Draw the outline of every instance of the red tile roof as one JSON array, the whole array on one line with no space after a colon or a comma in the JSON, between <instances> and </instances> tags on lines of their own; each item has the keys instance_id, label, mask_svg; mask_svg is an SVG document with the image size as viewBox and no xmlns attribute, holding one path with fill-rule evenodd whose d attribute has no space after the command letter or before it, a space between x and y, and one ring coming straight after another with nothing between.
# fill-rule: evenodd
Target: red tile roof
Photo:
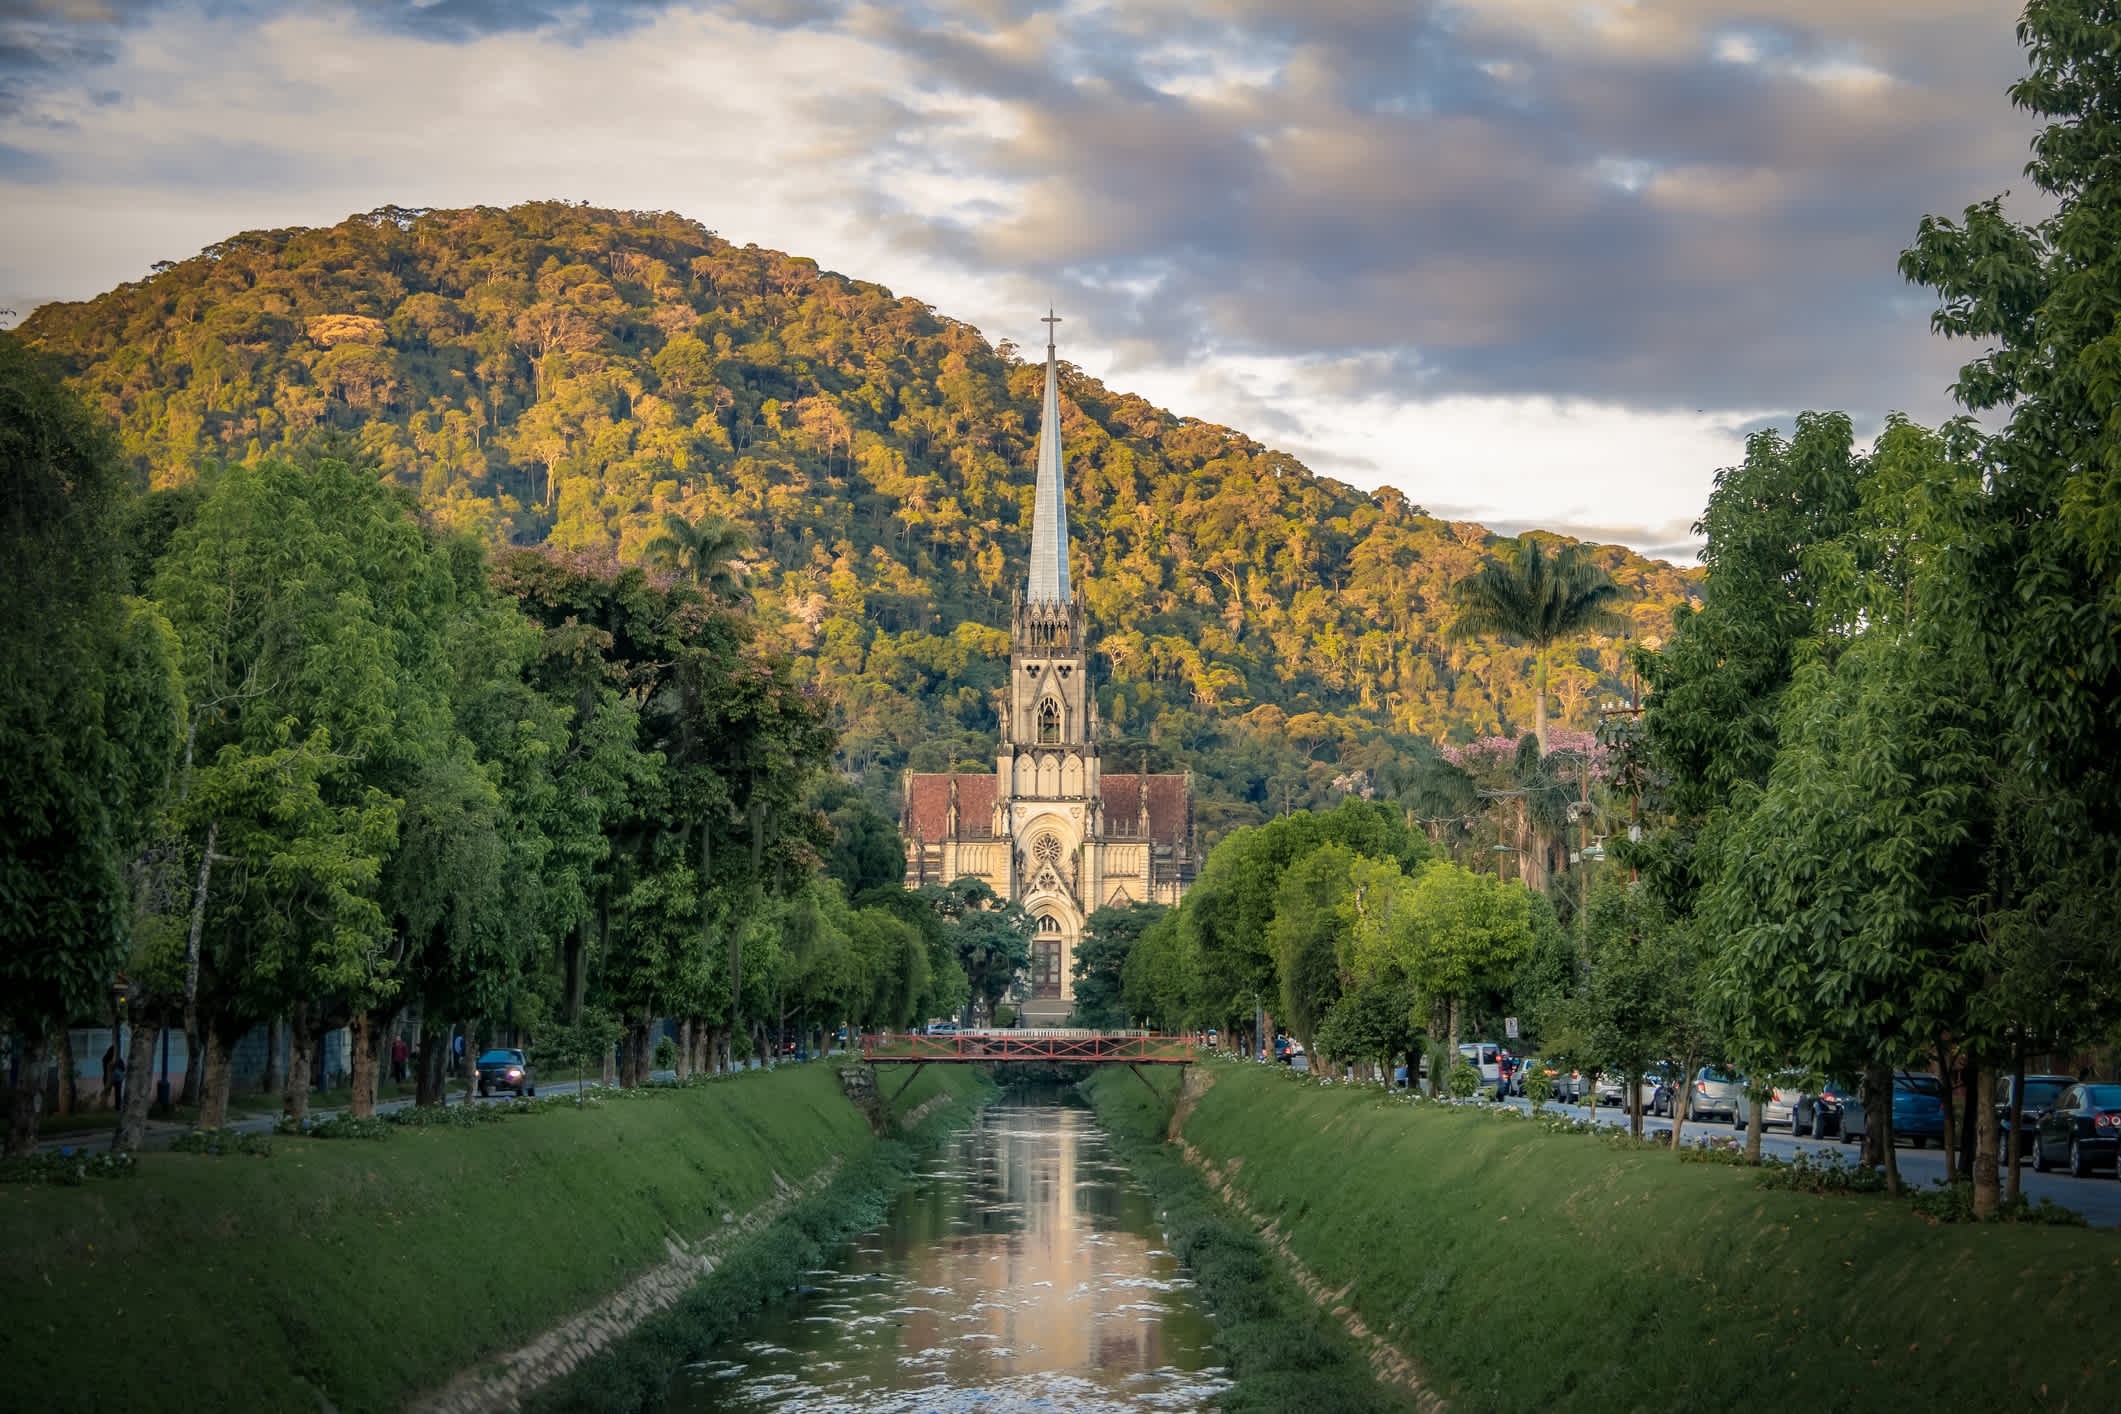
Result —
<instances>
[{"instance_id":1,"label":"red tile roof","mask_svg":"<svg viewBox=\"0 0 2121 1414\"><path fill-rule=\"evenodd\" d=\"M1186 778L1181 774L1105 774L1100 780L1107 837L1139 837L1140 792L1144 781L1147 786L1151 838L1167 843L1188 830Z\"/></svg>"},{"instance_id":2,"label":"red tile roof","mask_svg":"<svg viewBox=\"0 0 2121 1414\"><path fill-rule=\"evenodd\" d=\"M915 774L908 778L906 810L900 828L910 844L916 835L925 842L936 842L948 834L949 783L954 777L948 773ZM991 837L996 778L991 774L956 774L960 837Z\"/></svg>"},{"instance_id":3,"label":"red tile roof","mask_svg":"<svg viewBox=\"0 0 2121 1414\"><path fill-rule=\"evenodd\" d=\"M1107 838L1139 838L1139 816L1142 784L1146 780L1152 839L1167 843L1188 833L1186 777L1182 774L1102 775L1100 780ZM907 777L906 804L900 828L910 844L916 837L931 844L946 836L950 773L919 773ZM990 838L996 779L992 774L957 774L960 838Z\"/></svg>"}]
</instances>

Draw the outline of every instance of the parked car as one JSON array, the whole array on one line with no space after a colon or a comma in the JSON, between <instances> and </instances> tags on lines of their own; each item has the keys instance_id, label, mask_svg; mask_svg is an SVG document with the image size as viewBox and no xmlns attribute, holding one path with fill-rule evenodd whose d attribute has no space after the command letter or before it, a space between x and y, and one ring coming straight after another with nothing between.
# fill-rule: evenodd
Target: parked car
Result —
<instances>
[{"instance_id":1,"label":"parked car","mask_svg":"<svg viewBox=\"0 0 2121 1414\"><path fill-rule=\"evenodd\" d=\"M1606 1071L1600 1073L1596 1086L1595 1100L1597 1105L1624 1106L1626 1090L1626 1077L1616 1072ZM1640 1106L1644 1113L1648 1113L1655 1101L1657 1085L1651 1077L1645 1076L1640 1083L1638 1091Z\"/></svg>"},{"instance_id":2,"label":"parked car","mask_svg":"<svg viewBox=\"0 0 2121 1414\"><path fill-rule=\"evenodd\" d=\"M1688 1102L1688 1119L1706 1122L1715 1119L1728 1122L1736 1119L1740 1085L1731 1073L1716 1067L1704 1066L1696 1071L1692 1081L1693 1090Z\"/></svg>"},{"instance_id":3,"label":"parked car","mask_svg":"<svg viewBox=\"0 0 2121 1414\"><path fill-rule=\"evenodd\" d=\"M2023 1102L2021 1108L2023 1119L2023 1136L2019 1146L2020 1155L2031 1155L2039 1114L2053 1107L2056 1101L2075 1081L2068 1075L2029 1075L2024 1078ZM2009 1136L2012 1087L2016 1077L2006 1076L2000 1082L1997 1109L1999 1130L2007 1142ZM2006 1148L2001 1151L2007 1159L2010 1150Z\"/></svg>"},{"instance_id":4,"label":"parked car","mask_svg":"<svg viewBox=\"0 0 2121 1414\"><path fill-rule=\"evenodd\" d=\"M1942 1083L1934 1074L1900 1071L1893 1076L1891 1123L1895 1144L1904 1138L1915 1148L1924 1148L1931 1139L1942 1141L1944 1130L1944 1093ZM1844 1142L1856 1142L1867 1135L1868 1126L1866 1110L1858 1090L1842 1098L1841 1137Z\"/></svg>"},{"instance_id":5,"label":"parked car","mask_svg":"<svg viewBox=\"0 0 2121 1414\"><path fill-rule=\"evenodd\" d=\"M1799 1103L1804 1097L1801 1085L1793 1080L1770 1087L1762 1106L1762 1130L1780 1125L1789 1127L1793 1135L1797 1132L1796 1115ZM1733 1128L1745 1128L1750 1124L1752 1100L1741 1085L1732 1119Z\"/></svg>"},{"instance_id":6,"label":"parked car","mask_svg":"<svg viewBox=\"0 0 2121 1414\"><path fill-rule=\"evenodd\" d=\"M534 1097L536 1093L534 1070L524 1051L517 1049L492 1049L481 1054L476 1061L477 1091L482 1098L499 1089Z\"/></svg>"},{"instance_id":7,"label":"parked car","mask_svg":"<svg viewBox=\"0 0 2121 1414\"><path fill-rule=\"evenodd\" d=\"M1807 1134L1816 1139L1826 1139L1841 1134L1844 1103L1860 1093L1851 1082L1830 1081L1799 1098L1793 1121L1793 1134Z\"/></svg>"},{"instance_id":8,"label":"parked car","mask_svg":"<svg viewBox=\"0 0 2121 1414\"><path fill-rule=\"evenodd\" d=\"M2116 1168L2121 1149L2121 1085L2081 1083L2071 1085L2041 1117L2034 1132L2033 1158L2035 1170L2045 1172L2055 1164L2066 1162L2073 1177L2089 1177L2098 1167Z\"/></svg>"},{"instance_id":9,"label":"parked car","mask_svg":"<svg viewBox=\"0 0 2121 1414\"><path fill-rule=\"evenodd\" d=\"M955 1036L958 1032L958 1027L956 1023L947 1021L929 1023L926 1029L927 1034L934 1036Z\"/></svg>"},{"instance_id":10,"label":"parked car","mask_svg":"<svg viewBox=\"0 0 2121 1414\"><path fill-rule=\"evenodd\" d=\"M1501 1059L1502 1055L1501 1047L1493 1042L1460 1043L1458 1050L1460 1057L1473 1065L1479 1074L1479 1090L1500 1094L1502 1083Z\"/></svg>"}]
</instances>

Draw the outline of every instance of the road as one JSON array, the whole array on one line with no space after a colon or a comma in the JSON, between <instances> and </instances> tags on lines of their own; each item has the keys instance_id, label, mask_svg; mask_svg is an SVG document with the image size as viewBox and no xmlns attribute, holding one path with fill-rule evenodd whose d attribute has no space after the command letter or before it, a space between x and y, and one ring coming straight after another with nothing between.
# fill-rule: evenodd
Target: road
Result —
<instances>
[{"instance_id":1,"label":"road","mask_svg":"<svg viewBox=\"0 0 2121 1414\"><path fill-rule=\"evenodd\" d=\"M2044 1197L2083 1214L2093 1226L2121 1227L2121 1182L2114 1171L2099 1172L2089 1179L2076 1179L2062 1172L2036 1173L2028 1160L2021 1169L2021 1191L2035 1204ZM1796 1137L1774 1129L1763 1133L1762 1153L1789 1160L1801 1152L1855 1162L1858 1145ZM1905 1184L1923 1188L1945 1177L1944 1155L1940 1149L1897 1149L1897 1165ZM1626 1115L1616 1107L1598 1107L1594 1113L1581 1105L1549 1104L1549 1111L1577 1119L1595 1118L1601 1124L1626 1125ZM1692 1145L1713 1137L1743 1136L1727 1123L1689 1123L1682 1141ZM1646 1116L1645 1134L1670 1136L1670 1121ZM1530 1108L1528 1101L1516 1096L1506 1103L1521 1110ZM1307 1071L1306 1057L1294 1057L1294 1069Z\"/></svg>"},{"instance_id":2,"label":"road","mask_svg":"<svg viewBox=\"0 0 2121 1414\"><path fill-rule=\"evenodd\" d=\"M69 1148L91 1153L104 1152L109 1146L111 1131L107 1128L56 1137L40 1141L37 1147L40 1153L53 1153ZM170 1142L190 1130L186 1125L151 1120L141 1148L148 1150L167 1148ZM280 1116L276 1113L234 1116L227 1127L245 1133L270 1133ZM573 1080L538 1084L539 1097L574 1094L578 1086ZM447 1104L461 1103L465 1095L462 1079L452 1079L447 1089ZM378 1102L375 1113L382 1115L413 1103L410 1098ZM319 1121L335 1116L340 1110L312 1108L311 1119ZM481 1099L474 1096L472 1103L499 1103L514 1098L504 1093ZM675 1079L674 1071L653 1071L652 1079L666 1080ZM599 1088L597 1081L582 1082L589 1089Z\"/></svg>"},{"instance_id":3,"label":"road","mask_svg":"<svg viewBox=\"0 0 2121 1414\"><path fill-rule=\"evenodd\" d=\"M2028 1160L2021 1170L2021 1190L2036 1203L2043 1197L2084 1214L2094 1226L2121 1227L2121 1184L2110 1170L2081 1180L2060 1172L2036 1173ZM1772 1129L1763 1132L1762 1153L1789 1160L1800 1153L1836 1157L1853 1164L1859 1146L1834 1140L1819 1141ZM1912 1186L1926 1186L1945 1177L1944 1154L1937 1148L1898 1148L1897 1165L1904 1181ZM1743 1134L1726 1123L1687 1123L1682 1143L1696 1143L1711 1136L1743 1138ZM1625 1125L1627 1116L1616 1107L1598 1107L1595 1117L1599 1123ZM1548 1110L1577 1119L1593 1118L1592 1112L1579 1105L1550 1104ZM1670 1121L1646 1116L1645 1134L1670 1136ZM1516 1097L1507 1102L1519 1109L1528 1108L1528 1102Z\"/></svg>"}]
</instances>

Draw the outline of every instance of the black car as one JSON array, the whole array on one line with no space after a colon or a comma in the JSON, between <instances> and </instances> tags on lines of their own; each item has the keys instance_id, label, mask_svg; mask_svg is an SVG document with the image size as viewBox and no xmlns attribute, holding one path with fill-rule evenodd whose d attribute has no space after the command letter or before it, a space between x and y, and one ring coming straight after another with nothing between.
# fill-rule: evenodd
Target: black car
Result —
<instances>
[{"instance_id":1,"label":"black car","mask_svg":"<svg viewBox=\"0 0 2121 1414\"><path fill-rule=\"evenodd\" d=\"M535 1096L536 1092L534 1071L524 1051L517 1049L494 1049L481 1054L476 1063L478 1093L483 1097L495 1091L506 1090L520 1095Z\"/></svg>"},{"instance_id":2,"label":"black car","mask_svg":"<svg viewBox=\"0 0 2121 1414\"><path fill-rule=\"evenodd\" d=\"M1841 1132L1843 1107L1846 1102L1860 1102L1860 1092L1854 1082L1829 1082L1813 1093L1804 1094L1797 1103L1792 1122L1793 1134L1801 1135L1808 1134L1817 1140L1838 1136Z\"/></svg>"},{"instance_id":3,"label":"black car","mask_svg":"<svg viewBox=\"0 0 2121 1414\"><path fill-rule=\"evenodd\" d=\"M2043 1172L2065 1160L2073 1177L2089 1177L2097 1167L2115 1168L2121 1148L2121 1084L2072 1084L2039 1120L2034 1134L2033 1157L2035 1170Z\"/></svg>"},{"instance_id":4,"label":"black car","mask_svg":"<svg viewBox=\"0 0 2121 1414\"><path fill-rule=\"evenodd\" d=\"M2052 1106L2065 1090L2075 1083L2073 1077L2065 1075L2030 1075L2025 1077L2021 1109L2023 1135L2018 1149L2021 1155L2030 1155L2039 1115ZM2007 1139L2010 1135L2011 1088L2015 1077L2005 1076L2001 1081L1998 1102L1996 1108L2000 1133ZM2008 1157L2009 1151L2006 1147L2002 1152Z\"/></svg>"}]
</instances>

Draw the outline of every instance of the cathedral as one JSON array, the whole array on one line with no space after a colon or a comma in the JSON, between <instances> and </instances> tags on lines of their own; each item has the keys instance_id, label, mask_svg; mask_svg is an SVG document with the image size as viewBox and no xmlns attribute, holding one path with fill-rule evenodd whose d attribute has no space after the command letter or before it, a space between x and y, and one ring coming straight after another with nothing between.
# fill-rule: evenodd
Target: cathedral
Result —
<instances>
[{"instance_id":1,"label":"cathedral","mask_svg":"<svg viewBox=\"0 0 2121 1414\"><path fill-rule=\"evenodd\" d=\"M1026 584L1013 601L1010 680L999 696L999 738L995 774L907 773L901 829L907 844L907 886L949 882L968 876L984 879L1002 899L1020 904L1034 920L1030 998L1022 1008L1027 1025L1059 1025L1072 1009L1072 961L1087 916L1100 907L1179 900L1200 866L1188 776L1181 774L1110 774L1103 770L1082 597L1071 589L1055 351L1051 313L1037 454L1032 544Z\"/></svg>"}]
</instances>

